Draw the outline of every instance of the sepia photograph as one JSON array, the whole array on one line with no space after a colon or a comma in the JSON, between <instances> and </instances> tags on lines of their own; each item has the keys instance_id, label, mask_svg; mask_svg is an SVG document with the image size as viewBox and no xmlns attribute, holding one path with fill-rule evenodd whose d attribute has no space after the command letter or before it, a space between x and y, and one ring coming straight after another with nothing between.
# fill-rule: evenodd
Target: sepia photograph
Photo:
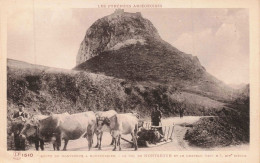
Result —
<instances>
[{"instance_id":1,"label":"sepia photograph","mask_svg":"<svg viewBox=\"0 0 260 163\"><path fill-rule=\"evenodd\" d=\"M250 143L250 91L249 68L249 10L244 8L123 8L104 6L107 8L41 8L36 10L32 8L16 8L8 12L7 19L7 124L7 150L24 151L124 151L248 151Z\"/></svg>"}]
</instances>

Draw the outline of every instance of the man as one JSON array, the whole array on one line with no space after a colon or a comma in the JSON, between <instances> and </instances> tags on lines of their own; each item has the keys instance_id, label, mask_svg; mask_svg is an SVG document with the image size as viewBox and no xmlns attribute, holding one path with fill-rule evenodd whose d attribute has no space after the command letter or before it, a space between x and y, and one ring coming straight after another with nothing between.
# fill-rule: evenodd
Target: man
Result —
<instances>
[{"instance_id":1,"label":"man","mask_svg":"<svg viewBox=\"0 0 260 163\"><path fill-rule=\"evenodd\" d=\"M21 117L26 118L28 118L28 114L24 112L25 105L22 103L18 103L18 107L19 111L14 114L13 117L13 118L17 118L21 116Z\"/></svg>"},{"instance_id":2,"label":"man","mask_svg":"<svg viewBox=\"0 0 260 163\"><path fill-rule=\"evenodd\" d=\"M151 116L152 126L159 126L159 124L161 121L162 114L160 110L159 111L159 106L160 105L156 104L153 111L152 110ZM164 137L163 134L162 127L151 127L155 129L156 139L155 141L154 139L154 142L158 142L160 140Z\"/></svg>"},{"instance_id":3,"label":"man","mask_svg":"<svg viewBox=\"0 0 260 163\"><path fill-rule=\"evenodd\" d=\"M179 110L180 116L180 118L183 118L184 110L184 108L180 108Z\"/></svg>"},{"instance_id":4,"label":"man","mask_svg":"<svg viewBox=\"0 0 260 163\"><path fill-rule=\"evenodd\" d=\"M13 135L14 137L14 141L15 149L18 150L25 150L25 138L21 137L20 134L20 133L23 127L23 124L15 124L12 126L12 130L14 131ZM18 107L19 111L14 114L13 117L14 118L22 117L22 119L24 118L28 118L28 114L24 112L25 105L22 103L18 103Z\"/></svg>"},{"instance_id":5,"label":"man","mask_svg":"<svg viewBox=\"0 0 260 163\"><path fill-rule=\"evenodd\" d=\"M153 126L159 126L159 124L161 121L162 114L160 110L159 111L159 106L160 105L156 104L154 109L151 114L152 127Z\"/></svg>"}]
</instances>

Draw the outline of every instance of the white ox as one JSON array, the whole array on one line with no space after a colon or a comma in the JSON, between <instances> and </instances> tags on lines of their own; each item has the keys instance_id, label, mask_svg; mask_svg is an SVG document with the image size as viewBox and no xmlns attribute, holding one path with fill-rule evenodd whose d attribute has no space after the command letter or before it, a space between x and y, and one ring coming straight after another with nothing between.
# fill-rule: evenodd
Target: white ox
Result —
<instances>
[{"instance_id":1,"label":"white ox","mask_svg":"<svg viewBox=\"0 0 260 163\"><path fill-rule=\"evenodd\" d=\"M58 151L61 144L61 139L64 139L65 142L63 150L66 150L67 145L69 140L74 140L78 139L83 136L85 137L86 135L88 142L89 151L92 145L94 132L96 127L96 118L94 112L90 111L91 112L86 112L73 114L71 115L67 113L59 114L54 114L44 119L39 120L23 129L23 133L25 133L36 127L38 128L39 136L43 140L48 142L52 141L56 144Z\"/></svg>"},{"instance_id":2,"label":"white ox","mask_svg":"<svg viewBox=\"0 0 260 163\"><path fill-rule=\"evenodd\" d=\"M102 140L103 132L107 132L111 133L111 131L110 127L104 124L104 122L105 118L109 118L108 119L117 114L118 113L114 110L111 110L107 111L100 111L95 114L96 116L96 120L97 124L95 132L97 136L97 144L98 145L94 146L100 150L101 150L101 144ZM113 145L113 141L112 140L111 145Z\"/></svg>"},{"instance_id":3,"label":"white ox","mask_svg":"<svg viewBox=\"0 0 260 163\"><path fill-rule=\"evenodd\" d=\"M65 141L65 142L63 150L66 150L67 145L69 140L74 140L78 139L84 135L84 137L86 137L88 141L88 145L89 151L92 146L93 141L93 137L96 126L96 119L95 115L93 111L89 111L87 112L80 113L69 115L71 116L66 116L61 119L60 118L60 123L58 125L61 132L61 139L62 137Z\"/></svg>"},{"instance_id":4,"label":"white ox","mask_svg":"<svg viewBox=\"0 0 260 163\"><path fill-rule=\"evenodd\" d=\"M110 118L105 118L104 122L103 123L109 126L111 130L111 134L115 142L113 151L114 150L116 150L116 146L118 145L119 146L119 150L121 150L121 146L120 142L121 136L123 133L124 135L131 134L133 142L136 151L138 149L137 142L137 136L138 124L138 120L136 116L132 114L127 113L125 114L117 114L113 116Z\"/></svg>"}]
</instances>

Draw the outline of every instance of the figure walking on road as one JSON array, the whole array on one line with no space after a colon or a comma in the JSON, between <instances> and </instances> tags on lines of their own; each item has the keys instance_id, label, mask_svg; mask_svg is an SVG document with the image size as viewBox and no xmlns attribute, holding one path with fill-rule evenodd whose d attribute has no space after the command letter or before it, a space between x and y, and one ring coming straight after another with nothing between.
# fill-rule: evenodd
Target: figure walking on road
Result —
<instances>
[{"instance_id":1,"label":"figure walking on road","mask_svg":"<svg viewBox=\"0 0 260 163\"><path fill-rule=\"evenodd\" d=\"M183 118L184 112L184 108L180 108L179 110L180 118Z\"/></svg>"}]
</instances>

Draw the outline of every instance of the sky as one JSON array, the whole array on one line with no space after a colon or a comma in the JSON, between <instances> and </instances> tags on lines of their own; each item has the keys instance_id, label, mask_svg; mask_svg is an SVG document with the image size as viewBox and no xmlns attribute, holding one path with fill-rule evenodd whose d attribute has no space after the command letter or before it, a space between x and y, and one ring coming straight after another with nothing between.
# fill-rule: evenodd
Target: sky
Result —
<instances>
[{"instance_id":1,"label":"sky","mask_svg":"<svg viewBox=\"0 0 260 163\"><path fill-rule=\"evenodd\" d=\"M249 21L247 9L132 9L125 9L126 12L141 12L143 17L149 19L157 29L162 39L168 42L175 47L184 52L198 57L201 63L206 69L210 73L227 84L232 84L249 83ZM44 8L40 9L26 8L14 8L8 12L7 35L7 54L8 58L14 59L31 63L60 68L70 69L76 66L76 58L80 45L88 28L97 20L114 12L115 9L93 9L71 8Z\"/></svg>"}]
</instances>

